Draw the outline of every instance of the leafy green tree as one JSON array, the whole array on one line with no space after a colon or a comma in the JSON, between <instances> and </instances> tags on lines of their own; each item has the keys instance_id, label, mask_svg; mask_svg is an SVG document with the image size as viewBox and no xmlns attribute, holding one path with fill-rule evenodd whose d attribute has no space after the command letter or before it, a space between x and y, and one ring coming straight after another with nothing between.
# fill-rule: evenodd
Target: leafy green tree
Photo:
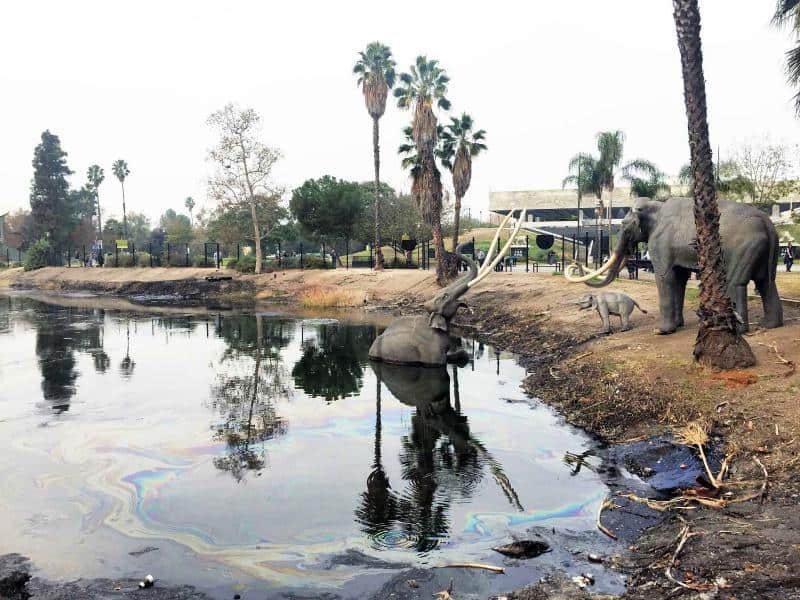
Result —
<instances>
[{"instance_id":1,"label":"leafy green tree","mask_svg":"<svg viewBox=\"0 0 800 600\"><path fill-rule=\"evenodd\" d=\"M74 219L73 200L69 193L69 185L66 178L73 173L66 164L67 153L62 150L59 137L47 130L41 134L41 143L35 147L33 161L34 173L31 185L30 200L33 228L33 235L35 239L47 237L52 245L64 245L67 241Z\"/></svg>"},{"instance_id":2,"label":"leafy green tree","mask_svg":"<svg viewBox=\"0 0 800 600\"><path fill-rule=\"evenodd\" d=\"M700 15L697 0L673 0L674 18L681 61L693 180L695 225L697 234L697 252L701 274L699 318L699 328L694 350L695 359L711 366L725 369L747 367L755 365L755 358L749 345L738 330L738 321L733 304L726 291L727 275L719 234L720 215L716 195L712 154L708 130L705 83L700 33Z\"/></svg>"},{"instance_id":3,"label":"leafy green tree","mask_svg":"<svg viewBox=\"0 0 800 600\"><path fill-rule=\"evenodd\" d=\"M218 201L223 214L233 211L240 213L242 207L247 206L250 212L249 223L254 230L249 237L254 241L256 258L255 273L262 273L262 241L271 234L270 227L278 224L280 220L267 223L260 222L262 214L276 215L279 205L274 198L282 193L272 185L272 169L281 156L280 150L268 146L259 140L261 118L252 108L240 109L231 103L209 116L208 123L219 132L219 140L208 156L216 165L216 171L208 182L210 195ZM267 232L261 230L266 226Z\"/></svg>"},{"instance_id":4,"label":"leafy green tree","mask_svg":"<svg viewBox=\"0 0 800 600\"><path fill-rule=\"evenodd\" d=\"M460 229L460 223L461 203L471 183L472 159L488 149L484 141L486 133L483 129L475 131L472 117L466 113L462 113L461 117L451 118L451 123L444 128L442 150L442 164L451 172L455 197L453 232L453 249L457 248Z\"/></svg>"},{"instance_id":5,"label":"leafy green tree","mask_svg":"<svg viewBox=\"0 0 800 600\"><path fill-rule=\"evenodd\" d=\"M226 244L242 242L248 242L257 247L260 253L264 243L271 243L280 239L293 239L295 233L293 227L287 222L289 211L281 204L281 192L275 192L269 195L256 195L253 202L247 199L237 200L224 198L210 214L206 228L210 240ZM258 224L259 240L254 239L254 228L252 217L252 210L255 209Z\"/></svg>"},{"instance_id":6,"label":"leafy green tree","mask_svg":"<svg viewBox=\"0 0 800 600\"><path fill-rule=\"evenodd\" d=\"M143 251L147 250L151 235L151 221L145 214L131 211L127 217L129 238L135 245L136 251Z\"/></svg>"},{"instance_id":7,"label":"leafy green tree","mask_svg":"<svg viewBox=\"0 0 800 600\"><path fill-rule=\"evenodd\" d=\"M101 237L103 232L99 193L99 188L104 180L104 170L99 165L93 164L87 170L88 187L93 195L96 205L98 224L98 233Z\"/></svg>"},{"instance_id":8,"label":"leafy green tree","mask_svg":"<svg viewBox=\"0 0 800 600\"><path fill-rule=\"evenodd\" d=\"M190 196L185 199L184 204L187 209L189 213L190 224L194 227L193 216L193 209L195 205L194 199Z\"/></svg>"},{"instance_id":9,"label":"leafy green tree","mask_svg":"<svg viewBox=\"0 0 800 600\"><path fill-rule=\"evenodd\" d=\"M120 182L122 191L123 224L123 233L126 238L128 234L126 210L126 206L124 182L127 177L129 176L130 172L128 165L123 159L119 159L113 163L112 168L114 174Z\"/></svg>"},{"instance_id":10,"label":"leafy green tree","mask_svg":"<svg viewBox=\"0 0 800 600\"><path fill-rule=\"evenodd\" d=\"M167 241L172 244L188 244L192 239L192 229L190 221L186 215L178 214L173 209L169 209L161 216L159 224L161 228L165 231Z\"/></svg>"},{"instance_id":11,"label":"leafy green tree","mask_svg":"<svg viewBox=\"0 0 800 600\"><path fill-rule=\"evenodd\" d=\"M800 0L777 0L776 8L772 20L773 26L780 27L787 26L791 27L795 36L795 46L786 52L786 76L789 83L794 89L800 86ZM800 116L800 91L794 95L795 109L798 116Z\"/></svg>"},{"instance_id":12,"label":"leafy green tree","mask_svg":"<svg viewBox=\"0 0 800 600\"><path fill-rule=\"evenodd\" d=\"M359 52L360 57L353 69L354 74L358 75L358 84L362 90L367 110L373 121L373 131L374 201L373 205L374 215L374 235L375 258L374 269L379 270L383 268L384 261L381 247L380 228L380 166L379 121L385 111L388 92L394 85L396 76L395 71L396 64L392 57L391 49L380 42L376 41L369 44L364 52Z\"/></svg>"},{"instance_id":13,"label":"leafy green tree","mask_svg":"<svg viewBox=\"0 0 800 600\"><path fill-rule=\"evenodd\" d=\"M436 164L435 149L438 142L438 124L434 109L434 104L444 110L448 110L451 104L446 97L449 78L436 60L430 60L424 56L418 56L408 73L400 74L400 85L393 91L400 109L414 109L412 124L412 137L418 154L417 163L419 168L412 170L412 195L420 208L420 212L431 226L437 262L437 281L442 285L454 272L455 260L448 256L445 250L441 224L442 194L441 176Z\"/></svg>"},{"instance_id":14,"label":"leafy green tree","mask_svg":"<svg viewBox=\"0 0 800 600\"><path fill-rule=\"evenodd\" d=\"M106 218L103 231L103 248L107 251L113 250L115 242L123 238L124 231L123 224L114 217Z\"/></svg>"},{"instance_id":15,"label":"leafy green tree","mask_svg":"<svg viewBox=\"0 0 800 600\"><path fill-rule=\"evenodd\" d=\"M309 179L293 191L289 206L293 216L306 232L317 238L332 237L342 237L351 239L364 214L364 200L360 184L341 180L327 175L317 179Z\"/></svg>"},{"instance_id":16,"label":"leafy green tree","mask_svg":"<svg viewBox=\"0 0 800 600\"><path fill-rule=\"evenodd\" d=\"M632 196L656 199L664 198L669 196L671 191L670 187L667 183L665 174L656 167L652 162L642 159L636 159L626 164L622 170L622 175L623 179L629 182Z\"/></svg>"}]
</instances>

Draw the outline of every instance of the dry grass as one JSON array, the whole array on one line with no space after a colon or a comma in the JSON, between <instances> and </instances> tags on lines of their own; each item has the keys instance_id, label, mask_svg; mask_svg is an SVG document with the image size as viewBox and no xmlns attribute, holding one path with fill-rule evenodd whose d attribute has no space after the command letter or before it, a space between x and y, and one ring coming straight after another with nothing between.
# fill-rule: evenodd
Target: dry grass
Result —
<instances>
[{"instance_id":1,"label":"dry grass","mask_svg":"<svg viewBox=\"0 0 800 600\"><path fill-rule=\"evenodd\" d=\"M299 298L301 305L306 308L352 307L362 305L366 299L365 293L361 291L328 287L317 286L308 289Z\"/></svg>"}]
</instances>

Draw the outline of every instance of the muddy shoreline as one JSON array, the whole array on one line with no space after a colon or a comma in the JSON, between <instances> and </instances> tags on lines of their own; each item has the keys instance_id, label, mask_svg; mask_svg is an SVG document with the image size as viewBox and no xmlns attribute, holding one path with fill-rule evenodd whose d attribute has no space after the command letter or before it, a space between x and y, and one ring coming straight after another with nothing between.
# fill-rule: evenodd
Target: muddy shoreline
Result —
<instances>
[{"instance_id":1,"label":"muddy shoreline","mask_svg":"<svg viewBox=\"0 0 800 600\"><path fill-rule=\"evenodd\" d=\"M640 446L694 417L710 418L713 438L722 454L736 442L743 428L753 429L752 417L744 410L731 414L720 408L710 415L697 407L697 391L683 381L661 376L628 378L625 366L611 360L602 348L609 340L553 321L551 306L523 313L508 308L529 301L529 296L507 289L469 294L470 312L461 312L456 324L470 336L516 354L529 374L523 386L529 394L556 408L567 422L580 427L609 445L609 453L622 453L617 462L647 480L658 474L641 456L647 455ZM729 505L723 510L694 505L690 510L659 513L659 526L625 536L626 521L633 514L647 513L646 507L613 497L614 506L603 513L603 522L625 541L608 565L628 575L627 599L695 597L702 593L721 598L800 598L800 517L797 513L798 485L793 468L777 472L764 480L765 493L749 501ZM258 293L264 303L263 286L245 278L222 289L198 280L92 286L77 282L55 286L58 292L86 291L123 297L144 305L238 307L254 306L253 297ZM569 580L553 578L509 594L509 598L524 599L590 597ZM373 310L395 314L415 312L431 286L421 286L391 299L373 297L366 305ZM738 451L730 470L730 479L757 488L763 478L748 449ZM420 590L407 588L408 573L403 573L372 597L421 598ZM678 560L672 556L684 532L692 533ZM296 293L280 294L280 306L292 305L299 298ZM667 566L680 583L689 587L682 587L667 577ZM166 598L203 598L199 596L162 596ZM734 400L721 400L718 405L735 404ZM625 448L634 449L626 463ZM674 466L685 472L684 462ZM669 447L669 438L660 438ZM720 398L736 398L729 393ZM687 461L697 457L689 453Z\"/></svg>"}]
</instances>

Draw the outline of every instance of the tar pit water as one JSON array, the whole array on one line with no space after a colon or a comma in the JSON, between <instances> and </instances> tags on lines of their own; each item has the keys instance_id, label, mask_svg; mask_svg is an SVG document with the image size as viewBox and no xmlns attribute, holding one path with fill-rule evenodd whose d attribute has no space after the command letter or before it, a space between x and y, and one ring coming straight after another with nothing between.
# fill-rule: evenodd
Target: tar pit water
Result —
<instances>
[{"instance_id":1,"label":"tar pit water","mask_svg":"<svg viewBox=\"0 0 800 600\"><path fill-rule=\"evenodd\" d=\"M463 341L472 358L465 367L420 368L370 364L366 352L381 327L358 319L307 319L277 315L156 312L108 309L90 299L46 299L11 295L0 298L0 553L18 552L32 558L43 576L54 578L142 576L146 571L172 583L191 584L221 598L248 592L325 591L347 597L364 597L407 567L427 568L458 562L486 562L507 567L506 580L479 589L511 589L545 573L568 569L572 550L557 534L592 545L597 509L608 491L598 475L587 468L575 476L563 456L590 451L593 442L521 392L524 371L512 357L470 340ZM491 551L492 547L530 536L530 529L552 533L553 552L529 561L513 561Z\"/></svg>"}]
</instances>

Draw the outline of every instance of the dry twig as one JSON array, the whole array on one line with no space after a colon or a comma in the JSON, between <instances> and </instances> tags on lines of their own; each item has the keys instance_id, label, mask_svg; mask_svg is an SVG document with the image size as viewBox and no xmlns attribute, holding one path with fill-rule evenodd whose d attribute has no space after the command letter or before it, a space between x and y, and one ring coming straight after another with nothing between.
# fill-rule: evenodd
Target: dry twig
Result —
<instances>
[{"instance_id":1,"label":"dry twig","mask_svg":"<svg viewBox=\"0 0 800 600\"><path fill-rule=\"evenodd\" d=\"M599 508L596 520L596 524L598 529L606 535L611 538L616 540L619 537L603 525L601 519L603 510L608 507L612 507L612 503L608 500L609 499L605 497Z\"/></svg>"},{"instance_id":2,"label":"dry twig","mask_svg":"<svg viewBox=\"0 0 800 600\"><path fill-rule=\"evenodd\" d=\"M796 364L791 360L787 359L782 355L778 349L776 342L769 344L758 342L758 345L765 347L773 351L778 359L778 362L785 365L789 367L789 370L783 374L784 378L790 376L796 372Z\"/></svg>"},{"instance_id":3,"label":"dry twig","mask_svg":"<svg viewBox=\"0 0 800 600\"><path fill-rule=\"evenodd\" d=\"M688 446L694 446L699 452L711 485L715 488L719 488L720 486L709 465L704 450L704 445L709 441L706 424L696 421L692 421L679 430L675 432L676 441L681 444Z\"/></svg>"},{"instance_id":4,"label":"dry twig","mask_svg":"<svg viewBox=\"0 0 800 600\"><path fill-rule=\"evenodd\" d=\"M466 563L452 563L444 565L435 566L432 568L470 568L487 570L492 571L498 573L505 573L504 569L505 568L487 564L479 563L464 562Z\"/></svg>"},{"instance_id":5,"label":"dry twig","mask_svg":"<svg viewBox=\"0 0 800 600\"><path fill-rule=\"evenodd\" d=\"M680 553L688 539L702 534L697 532L690 533L690 529L689 525L685 525L678 537L679 542L672 556L670 561L665 570L665 575L670 581L683 588L698 591L707 591L714 588L714 585L707 583L685 583L676 579L672 574L672 569L675 564Z\"/></svg>"}]
</instances>

